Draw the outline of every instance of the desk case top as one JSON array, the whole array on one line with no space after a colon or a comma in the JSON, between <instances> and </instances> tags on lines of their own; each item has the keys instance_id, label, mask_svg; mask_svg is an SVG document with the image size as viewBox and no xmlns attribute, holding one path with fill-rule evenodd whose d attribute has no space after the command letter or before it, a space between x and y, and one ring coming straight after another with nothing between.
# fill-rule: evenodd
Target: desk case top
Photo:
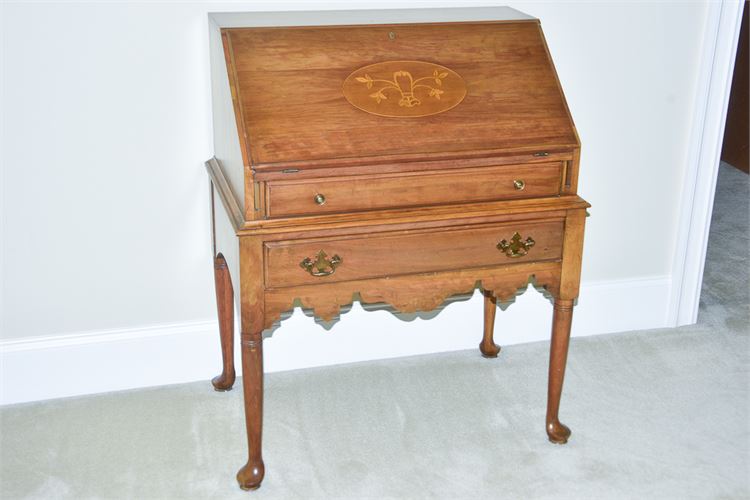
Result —
<instances>
[{"instance_id":1,"label":"desk case top","mask_svg":"<svg viewBox=\"0 0 750 500\"><path fill-rule=\"evenodd\" d=\"M323 169L329 172L338 167L397 164L425 161L448 161L542 151L571 153L579 147L579 141L538 20L507 8L483 9L440 9L442 16L435 16L436 9L388 11L383 23L370 23L367 13L342 18L353 20L345 25L333 25L319 19L338 19L333 14L317 13L319 25L277 26L267 15L255 24L251 13L238 20L230 14L214 14L212 20L212 62L216 154L238 200L253 195L243 178L281 171ZM424 19L430 22L398 22L397 19ZM220 127L231 117L233 131ZM447 17L460 22L441 22Z\"/></svg>"}]
</instances>

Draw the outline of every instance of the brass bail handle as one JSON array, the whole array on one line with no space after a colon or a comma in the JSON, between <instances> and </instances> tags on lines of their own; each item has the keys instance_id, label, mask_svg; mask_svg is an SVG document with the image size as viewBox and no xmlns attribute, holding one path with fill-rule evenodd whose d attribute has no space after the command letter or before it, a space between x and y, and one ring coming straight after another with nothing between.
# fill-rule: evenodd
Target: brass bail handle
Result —
<instances>
[{"instance_id":1,"label":"brass bail handle","mask_svg":"<svg viewBox=\"0 0 750 500\"><path fill-rule=\"evenodd\" d=\"M322 249L316 255L314 260L308 257L304 259L300 262L300 266L310 274L316 277L324 277L334 274L336 269L342 262L342 258L336 254L328 260L327 255Z\"/></svg>"},{"instance_id":2,"label":"brass bail handle","mask_svg":"<svg viewBox=\"0 0 750 500\"><path fill-rule=\"evenodd\" d=\"M528 253L529 249L535 245L535 242L530 236L523 242L519 233L516 231L509 242L504 239L497 245L497 248L505 253L509 258L516 258L524 256Z\"/></svg>"}]
</instances>

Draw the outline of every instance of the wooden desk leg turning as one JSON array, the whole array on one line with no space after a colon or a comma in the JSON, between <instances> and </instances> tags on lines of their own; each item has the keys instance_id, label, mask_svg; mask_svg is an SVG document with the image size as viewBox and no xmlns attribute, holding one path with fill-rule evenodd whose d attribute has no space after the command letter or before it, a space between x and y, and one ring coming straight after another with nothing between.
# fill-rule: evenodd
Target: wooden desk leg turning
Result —
<instances>
[{"instance_id":1,"label":"wooden desk leg turning","mask_svg":"<svg viewBox=\"0 0 750 500\"><path fill-rule=\"evenodd\" d=\"M213 388L218 391L226 391L231 389L235 381L234 354L234 302L232 282L227 263L223 255L219 253L214 260L215 289L216 295L223 367L222 373L216 377L212 379Z\"/></svg>"},{"instance_id":2,"label":"wooden desk leg turning","mask_svg":"<svg viewBox=\"0 0 750 500\"><path fill-rule=\"evenodd\" d=\"M484 329L482 342L480 343L479 347L482 354L485 358L496 358L501 348L495 343L493 338L495 317L497 305L497 299L493 296L491 292L483 291L484 297Z\"/></svg>"},{"instance_id":3,"label":"wooden desk leg turning","mask_svg":"<svg viewBox=\"0 0 750 500\"><path fill-rule=\"evenodd\" d=\"M237 472L237 479L241 488L245 490L258 489L264 476L264 463L262 457L263 384L263 367L262 330L241 335L242 355L243 387L248 448L248 462Z\"/></svg>"},{"instance_id":4,"label":"wooden desk leg turning","mask_svg":"<svg viewBox=\"0 0 750 500\"><path fill-rule=\"evenodd\" d=\"M554 307L550 353L548 388L548 400L546 418L546 430L550 441L559 444L565 444L571 433L570 429L559 421L558 414L565 371L571 327L573 306L573 300L565 300L555 299Z\"/></svg>"},{"instance_id":5,"label":"wooden desk leg turning","mask_svg":"<svg viewBox=\"0 0 750 500\"><path fill-rule=\"evenodd\" d=\"M568 211L566 219L566 229L564 237L562 266L559 289L555 295L551 337L549 372L548 379L548 400L546 418L546 430L550 441L559 444L566 443L571 434L570 429L559 421L558 414L565 371L571 330L574 302L579 293L584 232L586 214L585 210Z\"/></svg>"},{"instance_id":6,"label":"wooden desk leg turning","mask_svg":"<svg viewBox=\"0 0 750 500\"><path fill-rule=\"evenodd\" d=\"M263 258L262 241L252 237L240 237L240 241L241 339L241 346L243 390L248 449L248 462L237 472L237 479L241 488L245 490L252 490L260 487L265 471L262 452L263 398L264 394L263 383L263 339L264 311L263 282Z\"/></svg>"}]
</instances>

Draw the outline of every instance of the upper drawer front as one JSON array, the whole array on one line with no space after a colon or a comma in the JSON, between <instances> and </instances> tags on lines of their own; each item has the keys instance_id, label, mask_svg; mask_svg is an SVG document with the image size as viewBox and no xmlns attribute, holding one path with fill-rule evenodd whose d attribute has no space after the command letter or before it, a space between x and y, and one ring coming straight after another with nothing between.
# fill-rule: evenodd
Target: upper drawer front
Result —
<instances>
[{"instance_id":1,"label":"upper drawer front","mask_svg":"<svg viewBox=\"0 0 750 500\"><path fill-rule=\"evenodd\" d=\"M269 217L294 216L444 204L489 201L505 199L550 196L559 195L562 170L562 162L554 162L521 166L513 165L461 169L435 173L392 174L377 176L370 175L294 181L271 181L267 182L266 213Z\"/></svg>"},{"instance_id":2,"label":"upper drawer front","mask_svg":"<svg viewBox=\"0 0 750 500\"><path fill-rule=\"evenodd\" d=\"M561 258L563 219L520 222L398 232L385 235L379 234L332 239L313 239L296 242L288 241L266 243L266 286L272 288L429 272L441 271L508 264L531 261L552 260Z\"/></svg>"}]
</instances>

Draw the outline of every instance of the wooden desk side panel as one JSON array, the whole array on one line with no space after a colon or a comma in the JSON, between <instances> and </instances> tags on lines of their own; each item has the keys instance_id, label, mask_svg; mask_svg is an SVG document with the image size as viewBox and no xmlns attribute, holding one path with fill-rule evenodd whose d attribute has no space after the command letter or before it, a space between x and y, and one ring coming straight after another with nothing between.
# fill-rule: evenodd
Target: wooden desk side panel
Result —
<instances>
[{"instance_id":1,"label":"wooden desk side panel","mask_svg":"<svg viewBox=\"0 0 750 500\"><path fill-rule=\"evenodd\" d=\"M264 262L263 241L261 237L253 236L243 236L239 238L240 256L240 266L241 284L238 288L241 296L241 334L256 341L260 339L264 326L265 319L264 286Z\"/></svg>"},{"instance_id":2,"label":"wooden desk side panel","mask_svg":"<svg viewBox=\"0 0 750 500\"><path fill-rule=\"evenodd\" d=\"M564 91L556 68L549 49L541 24L537 26L539 32L549 65L553 74L565 112L569 121L570 126L576 142L579 145L573 149L573 158L567 162L562 189L562 192L566 194L577 194L577 189L580 159L580 147L581 141L566 99Z\"/></svg>"},{"instance_id":3,"label":"wooden desk side panel","mask_svg":"<svg viewBox=\"0 0 750 500\"><path fill-rule=\"evenodd\" d=\"M220 162L233 195L238 201L241 207L245 207L245 165L248 165L246 153L240 141L232 95L229 80L224 48L220 29L213 21L209 21L209 42L213 133L214 155Z\"/></svg>"},{"instance_id":4,"label":"wooden desk side panel","mask_svg":"<svg viewBox=\"0 0 750 500\"><path fill-rule=\"evenodd\" d=\"M239 292L240 276L240 264L239 241L229 215L225 209L221 201L220 195L216 187L212 185L212 212L213 226L214 248L215 255L221 253L224 257L227 263L231 278L232 286L234 290L234 299L237 310L240 310L240 296Z\"/></svg>"},{"instance_id":5,"label":"wooden desk side panel","mask_svg":"<svg viewBox=\"0 0 750 500\"><path fill-rule=\"evenodd\" d=\"M584 236L586 213L586 209L578 209L574 210L569 210L566 218L563 245L563 263L561 273L559 299L566 300L573 300L577 298L579 294Z\"/></svg>"},{"instance_id":6,"label":"wooden desk side panel","mask_svg":"<svg viewBox=\"0 0 750 500\"><path fill-rule=\"evenodd\" d=\"M563 106L572 132L575 138L575 142L580 146L581 142L565 96L564 91L547 43L541 24L537 24L537 28L547 59L550 68L557 86L562 105Z\"/></svg>"}]
</instances>

